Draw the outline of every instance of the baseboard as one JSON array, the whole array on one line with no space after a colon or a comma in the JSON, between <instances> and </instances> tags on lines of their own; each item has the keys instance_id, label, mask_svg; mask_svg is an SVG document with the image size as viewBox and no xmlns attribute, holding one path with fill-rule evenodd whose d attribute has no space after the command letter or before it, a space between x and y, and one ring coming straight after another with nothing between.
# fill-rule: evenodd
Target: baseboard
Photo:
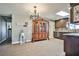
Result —
<instances>
[{"instance_id":1,"label":"baseboard","mask_svg":"<svg viewBox=\"0 0 79 59\"><path fill-rule=\"evenodd\" d=\"M7 39L2 39L4 40L0 41L0 43L1 43Z\"/></svg>"},{"instance_id":2,"label":"baseboard","mask_svg":"<svg viewBox=\"0 0 79 59\"><path fill-rule=\"evenodd\" d=\"M61 56L65 56L65 52L64 51L61 55Z\"/></svg>"},{"instance_id":3,"label":"baseboard","mask_svg":"<svg viewBox=\"0 0 79 59\"><path fill-rule=\"evenodd\" d=\"M31 42L31 40L26 40L26 42Z\"/></svg>"},{"instance_id":4,"label":"baseboard","mask_svg":"<svg viewBox=\"0 0 79 59\"><path fill-rule=\"evenodd\" d=\"M12 42L12 44L18 44L20 42L18 41L16 42Z\"/></svg>"},{"instance_id":5,"label":"baseboard","mask_svg":"<svg viewBox=\"0 0 79 59\"><path fill-rule=\"evenodd\" d=\"M55 39L53 38L48 38L51 39Z\"/></svg>"},{"instance_id":6,"label":"baseboard","mask_svg":"<svg viewBox=\"0 0 79 59\"><path fill-rule=\"evenodd\" d=\"M16 42L12 42L12 44L18 44L20 42L18 41ZM26 40L26 42L31 42L31 40Z\"/></svg>"}]
</instances>

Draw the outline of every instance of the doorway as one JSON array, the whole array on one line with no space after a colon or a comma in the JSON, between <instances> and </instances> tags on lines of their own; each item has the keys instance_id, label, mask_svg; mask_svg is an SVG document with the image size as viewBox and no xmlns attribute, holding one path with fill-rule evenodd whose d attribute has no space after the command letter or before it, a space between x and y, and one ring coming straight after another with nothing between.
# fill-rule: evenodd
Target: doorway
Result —
<instances>
[{"instance_id":1,"label":"doorway","mask_svg":"<svg viewBox=\"0 0 79 59\"><path fill-rule=\"evenodd\" d=\"M0 15L0 45L10 44L12 41L12 15L6 15L8 16Z\"/></svg>"}]
</instances>

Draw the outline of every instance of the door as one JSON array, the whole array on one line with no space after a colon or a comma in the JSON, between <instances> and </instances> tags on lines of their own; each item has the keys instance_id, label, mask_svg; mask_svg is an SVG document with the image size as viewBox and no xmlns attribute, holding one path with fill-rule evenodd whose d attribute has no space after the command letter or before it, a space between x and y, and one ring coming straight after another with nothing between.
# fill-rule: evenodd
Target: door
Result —
<instances>
[{"instance_id":1,"label":"door","mask_svg":"<svg viewBox=\"0 0 79 59\"><path fill-rule=\"evenodd\" d=\"M7 39L7 35L6 37L7 33L7 23L3 18L2 21L2 40L6 40Z\"/></svg>"},{"instance_id":2,"label":"door","mask_svg":"<svg viewBox=\"0 0 79 59\"><path fill-rule=\"evenodd\" d=\"M5 39L6 41L6 37L7 33L6 34L7 30L7 25L6 27L7 22L1 17L0 18L0 43L4 41Z\"/></svg>"},{"instance_id":3,"label":"door","mask_svg":"<svg viewBox=\"0 0 79 59\"><path fill-rule=\"evenodd\" d=\"M1 22L1 18L0 16L0 42L2 39L2 29L1 28L2 28L1 24L2 26Z\"/></svg>"}]
</instances>

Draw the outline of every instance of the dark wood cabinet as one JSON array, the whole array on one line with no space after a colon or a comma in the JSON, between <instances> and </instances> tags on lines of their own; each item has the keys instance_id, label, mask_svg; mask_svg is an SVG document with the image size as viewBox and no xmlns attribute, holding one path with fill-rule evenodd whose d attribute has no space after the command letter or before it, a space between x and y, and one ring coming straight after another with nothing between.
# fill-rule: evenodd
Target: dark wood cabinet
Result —
<instances>
[{"instance_id":1,"label":"dark wood cabinet","mask_svg":"<svg viewBox=\"0 0 79 59\"><path fill-rule=\"evenodd\" d=\"M65 28L67 23L69 19L70 18L61 18L63 19L55 20L55 29L64 28Z\"/></svg>"},{"instance_id":2,"label":"dark wood cabinet","mask_svg":"<svg viewBox=\"0 0 79 59\"><path fill-rule=\"evenodd\" d=\"M79 23L79 3L70 3L70 8L71 6L70 11L70 22L73 23Z\"/></svg>"},{"instance_id":3,"label":"dark wood cabinet","mask_svg":"<svg viewBox=\"0 0 79 59\"><path fill-rule=\"evenodd\" d=\"M35 41L46 39L48 39L48 35L49 31L48 33L49 27L49 22L41 18L38 18L32 21L32 42Z\"/></svg>"},{"instance_id":4,"label":"dark wood cabinet","mask_svg":"<svg viewBox=\"0 0 79 59\"><path fill-rule=\"evenodd\" d=\"M63 34L71 33L75 33L73 32L55 32L55 30L53 36L54 34L54 38L62 39L63 41Z\"/></svg>"},{"instance_id":5,"label":"dark wood cabinet","mask_svg":"<svg viewBox=\"0 0 79 59\"><path fill-rule=\"evenodd\" d=\"M64 41L64 50L66 54L66 56L79 56L79 36L74 34L75 35L64 35L64 39L63 37Z\"/></svg>"}]
</instances>

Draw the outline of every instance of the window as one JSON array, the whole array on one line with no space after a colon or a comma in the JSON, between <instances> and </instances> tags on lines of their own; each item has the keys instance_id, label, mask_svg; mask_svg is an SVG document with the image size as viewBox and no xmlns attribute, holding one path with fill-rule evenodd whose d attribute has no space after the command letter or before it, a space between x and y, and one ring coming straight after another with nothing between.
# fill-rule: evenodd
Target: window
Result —
<instances>
[{"instance_id":1,"label":"window","mask_svg":"<svg viewBox=\"0 0 79 59\"><path fill-rule=\"evenodd\" d=\"M70 24L67 23L66 27L70 29L79 29L79 24L68 23Z\"/></svg>"},{"instance_id":2,"label":"window","mask_svg":"<svg viewBox=\"0 0 79 59\"><path fill-rule=\"evenodd\" d=\"M75 29L79 29L79 25L77 23L75 26Z\"/></svg>"},{"instance_id":3,"label":"window","mask_svg":"<svg viewBox=\"0 0 79 59\"><path fill-rule=\"evenodd\" d=\"M75 29L75 24L69 24L69 29Z\"/></svg>"}]
</instances>

